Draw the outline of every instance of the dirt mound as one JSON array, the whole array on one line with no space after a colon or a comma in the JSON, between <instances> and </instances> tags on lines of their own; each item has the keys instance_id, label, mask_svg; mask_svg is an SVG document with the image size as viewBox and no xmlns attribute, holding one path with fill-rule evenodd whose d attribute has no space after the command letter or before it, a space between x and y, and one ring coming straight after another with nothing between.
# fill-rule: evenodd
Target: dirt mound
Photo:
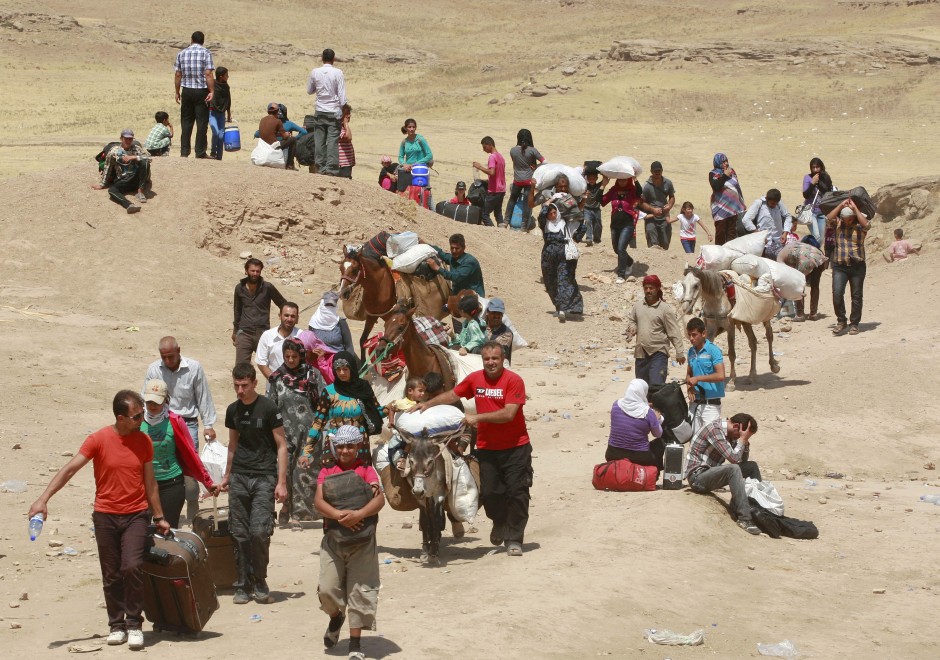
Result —
<instances>
[{"instance_id":1,"label":"dirt mound","mask_svg":"<svg viewBox=\"0 0 940 660\"><path fill-rule=\"evenodd\" d=\"M906 238L921 243L935 243L940 241L940 184L940 177L921 177L881 187L872 197L878 212L875 224L870 234L870 245L876 249L884 248L894 240L893 233L894 229L901 227Z\"/></svg>"}]
</instances>

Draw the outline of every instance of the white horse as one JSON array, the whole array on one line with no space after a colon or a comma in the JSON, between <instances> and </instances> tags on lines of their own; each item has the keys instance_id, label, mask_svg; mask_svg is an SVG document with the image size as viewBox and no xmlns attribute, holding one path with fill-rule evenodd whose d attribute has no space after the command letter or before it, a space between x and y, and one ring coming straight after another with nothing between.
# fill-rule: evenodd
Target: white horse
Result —
<instances>
[{"instance_id":1,"label":"white horse","mask_svg":"<svg viewBox=\"0 0 940 660\"><path fill-rule=\"evenodd\" d=\"M751 355L751 364L747 383L752 384L756 375L757 339L751 325L734 321L729 317L732 307L727 295L724 280L719 272L700 269L691 266L686 268L682 282L683 294L680 304L683 315L691 314L696 302L701 298L702 304L702 317L706 326L706 336L710 342L722 331L727 332L730 366L729 390L733 390L736 376L735 367L735 325L740 326L747 337ZM770 318L762 320L768 345L770 370L774 373L780 372L780 366L773 354L773 333L770 322Z\"/></svg>"}]
</instances>

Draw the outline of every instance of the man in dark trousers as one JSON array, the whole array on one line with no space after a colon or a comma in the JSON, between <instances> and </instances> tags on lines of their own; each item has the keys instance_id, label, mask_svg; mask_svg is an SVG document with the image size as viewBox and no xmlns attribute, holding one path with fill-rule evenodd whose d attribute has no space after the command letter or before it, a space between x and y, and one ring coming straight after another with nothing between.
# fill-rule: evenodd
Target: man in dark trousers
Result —
<instances>
[{"instance_id":1,"label":"man in dark trousers","mask_svg":"<svg viewBox=\"0 0 940 660\"><path fill-rule=\"evenodd\" d=\"M145 192L151 187L150 172L150 155L134 138L134 131L126 127L121 134L120 144L111 148L106 156L100 182L91 188L98 190L107 188L111 199L125 208L129 215L141 211L140 204L147 202ZM128 193L135 193L136 204L125 198Z\"/></svg>"},{"instance_id":2,"label":"man in dark trousers","mask_svg":"<svg viewBox=\"0 0 940 660\"><path fill-rule=\"evenodd\" d=\"M204 47L204 34L199 30L192 34L190 46L178 52L174 65L175 77L175 97L181 113L181 157L189 157L191 149L191 140L194 124L196 128L195 150L197 158L209 158L207 151L207 130L209 122L209 104L213 101L214 87L213 71L215 69L210 51Z\"/></svg>"},{"instance_id":3,"label":"man in dark trousers","mask_svg":"<svg viewBox=\"0 0 940 660\"><path fill-rule=\"evenodd\" d=\"M225 423L229 431L228 456L225 475L219 486L229 493L230 527L235 544L235 554L238 573L233 600L234 604L246 604L253 598L257 603L266 604L273 602L266 580L269 557L270 538L273 533L275 502L282 503L287 499L286 481L288 452L282 418L275 403L256 392L257 382L255 369L250 363L238 363L233 370L232 375L237 401L227 407Z\"/></svg>"},{"instance_id":4,"label":"man in dark trousers","mask_svg":"<svg viewBox=\"0 0 940 660\"><path fill-rule=\"evenodd\" d=\"M131 649L139 650L145 646L142 632L144 593L142 567L151 513L159 533L168 534L171 527L164 518L153 468L153 444L149 436L139 431L144 415L144 403L140 393L122 389L115 396L111 405L116 422L88 436L75 456L54 476L45 490L29 509L28 517L40 514L48 520L48 501L57 492L89 461L93 461L96 491L92 517L97 545L110 631L106 641L108 645L120 645L128 642Z\"/></svg>"},{"instance_id":5,"label":"man in dark trousers","mask_svg":"<svg viewBox=\"0 0 940 660\"><path fill-rule=\"evenodd\" d=\"M270 309L272 302L279 310L287 301L274 285L264 280L261 275L263 264L259 259L249 258L245 263L246 276L236 285L234 295L234 323L232 337L232 342L236 349L236 363L250 363L252 353L256 350L260 337L270 326Z\"/></svg>"},{"instance_id":6,"label":"man in dark trousers","mask_svg":"<svg viewBox=\"0 0 940 660\"><path fill-rule=\"evenodd\" d=\"M518 374L504 368L504 350L498 342L490 341L482 346L483 370L471 373L453 389L417 406L416 410L424 410L436 405L457 403L460 398L475 399L477 414L468 414L464 420L467 425L477 428L476 454L480 464L481 487L480 498L487 516L494 522L489 539L493 545L506 545L508 556L521 556L530 498L529 491L532 484L532 450L523 412L523 407L526 399L524 382Z\"/></svg>"}]
</instances>

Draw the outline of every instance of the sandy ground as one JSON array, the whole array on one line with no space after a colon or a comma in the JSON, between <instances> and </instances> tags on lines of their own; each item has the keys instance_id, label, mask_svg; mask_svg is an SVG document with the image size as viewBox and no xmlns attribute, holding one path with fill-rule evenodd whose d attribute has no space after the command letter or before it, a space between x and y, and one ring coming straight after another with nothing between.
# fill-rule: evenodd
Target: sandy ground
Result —
<instances>
[{"instance_id":1,"label":"sandy ground","mask_svg":"<svg viewBox=\"0 0 940 660\"><path fill-rule=\"evenodd\" d=\"M479 136L492 133L505 154L518 127L530 126L548 158L572 163L624 153L663 161L680 194L707 215L706 174L713 151L729 152L749 200L774 185L793 203L807 159L819 153L839 186L877 187L937 171L936 109L923 101L936 85L936 65L860 69L853 61L838 81L798 66L728 64L725 68L588 61L570 93L487 104L517 91L529 72L553 85L566 79L550 66L629 37L604 24L593 41L565 30L566 23L597 19L581 3L523 3L561 47L555 59L467 56L473 43L505 50L501 36L464 26L428 31L422 63L392 67L362 56L346 67L363 112L355 140L361 163L352 182L250 168L245 150L216 163L168 158L154 161L155 194L138 216L129 216L87 185L95 180L89 154L126 122L144 134L154 108L172 104L169 67L176 44L194 28L180 7L163 8L157 16L185 27L153 30L127 6L106 14L93 3L47 2L0 22L0 59L7 74L0 127L0 239L5 274L0 284L0 318L6 361L0 393L0 481L27 479L27 493L0 493L0 601L7 600L0 625L4 655L61 656L70 644L99 645L107 628L90 517L94 488L89 468L51 501L51 518L39 542L28 542L23 514L86 434L110 422L109 403L116 389L139 386L160 337L171 332L206 368L219 412L234 399L229 377L231 290L241 273L240 251L249 250L269 263L264 274L304 307L337 281L338 248L384 229L414 229L439 244L458 227L483 265L488 292L502 296L515 323L536 347L517 352L513 367L526 379L536 478L524 558L492 553L484 516L462 541L445 536L442 567L421 566L416 516L385 509L378 531L383 575L378 631L363 642L368 657L756 657L756 643L790 639L806 657L936 658L937 539L940 510L917 499L940 490L935 428L937 385L929 371L939 313L935 215L906 223L907 234L926 241L924 256L889 266L871 248L862 331L857 337L831 337L830 273L824 275L820 322L777 326L774 345L783 369L769 374L766 344L759 342L758 379L728 394L724 410L750 412L761 422L751 453L782 493L790 516L814 521L822 532L816 542L753 538L735 527L724 506L728 493L706 498L687 492L603 494L590 487L591 466L603 460L610 406L631 379L632 352L624 345L622 317L638 297L639 283L611 284L614 255L607 242L585 250L578 269L587 311L583 322L558 325L538 279L539 237L452 224L376 189L373 162L397 147L399 120L413 113L438 156L438 199L481 158ZM281 655L304 643L317 656L325 620L315 597L320 530L278 530L272 541L273 605L234 607L227 596L198 640L147 634L147 653L185 652L218 659L261 644ZM300 85L318 45L296 34L314 18L303 13L285 35L269 40L250 4L233 2L216 29L232 48L294 42L283 57L259 49L233 53L244 69L240 95L258 107L280 90L297 120L308 102ZM936 54L936 5L833 4L848 31L899 39ZM705 30L735 15L750 43L789 23L810 37L824 31L802 3L777 16L766 2L737 15L732 6L695 24L688 6L671 2L662 8L679 38L704 41ZM800 90L819 100L871 85L887 96L904 82L904 94L894 107L878 101L876 114L844 116L833 102L818 116L758 117L751 103L772 97L792 107ZM639 264L671 285L687 262L676 239L670 251L637 250ZM96 99L113 79L118 51L143 83L134 98L101 106ZM337 26L337 42L353 53L394 51L374 21L360 30ZM702 648L659 648L643 640L644 628L707 633ZM725 122L707 85L717 80L743 94ZM639 95L645 86L664 84L683 110L662 111ZM48 93L49 102L21 120L10 114L31 89ZM119 45L113 25L134 40L151 34L171 45ZM379 16L391 33L405 25L394 2ZM880 247L896 224L878 220L869 244ZM75 15L80 27L64 29L48 16ZM53 540L80 552L65 557ZM427 21L447 17L435 4ZM97 655L128 653L104 646ZM42 44L60 46L54 59Z\"/></svg>"}]
</instances>

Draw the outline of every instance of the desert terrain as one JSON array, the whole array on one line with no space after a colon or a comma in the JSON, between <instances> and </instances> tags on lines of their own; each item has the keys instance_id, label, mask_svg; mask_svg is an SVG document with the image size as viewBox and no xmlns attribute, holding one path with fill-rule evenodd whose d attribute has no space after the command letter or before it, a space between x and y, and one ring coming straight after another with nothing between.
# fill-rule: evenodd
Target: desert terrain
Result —
<instances>
[{"instance_id":1,"label":"desert terrain","mask_svg":"<svg viewBox=\"0 0 940 660\"><path fill-rule=\"evenodd\" d=\"M232 401L231 297L246 250L266 261L265 276L304 308L337 282L341 245L366 239L381 229L413 230L437 245L459 230L483 268L488 294L502 297L515 324L534 346L513 353L513 369L525 378L536 474L524 557L511 559L488 544L489 524L482 512L464 540L445 535L441 567L422 566L416 515L382 510L378 534L383 581L376 632L363 636L369 658L757 658L757 644L791 640L804 658L934 658L940 654L936 633L940 508L918 500L940 490L936 377L930 376L940 314L938 82L940 77L940 3L934 1L738 3L540 0L379 4L204 2L197 15L190 5L7 0L0 7L0 254L0 320L4 367L0 392L0 482L27 481L26 492L0 492L0 646L3 657L62 657L75 644L112 658L129 650L101 646L107 630L91 517L93 474L85 468L50 503L50 521L35 544L27 539L25 511L88 433L111 422L110 401L117 389L138 387L163 335L172 334L206 368L218 412ZM726 509L727 491L708 498L688 492L602 493L590 487L592 465L603 461L610 408L632 378L632 349L624 343L624 316L641 295L638 280L615 286L607 226L601 244L584 250L578 268L586 309L583 321L558 325L539 279L539 235L457 225L377 188L380 155L397 153L404 118L414 117L435 153L434 196L449 197L456 180L469 180L485 134L507 155L519 127L529 128L546 159L572 165L622 154L662 162L679 193L709 223L707 173L716 150L729 154L749 203L773 186L795 207L810 157L820 156L840 189L863 185L881 202L870 236L862 332L855 336L831 336L830 271L822 277L821 321L774 324L780 374L769 373L765 341L759 343L758 378L727 394L723 413L750 412L761 424L751 454L785 499L787 515L815 522L821 536L812 542L749 536L735 526ZM88 186L97 179L93 155L128 125L144 139L160 109L180 128L171 81L174 56L197 28L230 78L243 149L217 162L167 156L153 163L154 197L134 217ZM324 653L316 589L320 530L276 530L269 578L276 604L233 606L228 594L198 640L147 632L147 654L225 658L254 647L275 655L345 656L346 641ZM269 101L283 102L297 123L313 108L303 86L323 47L333 47L346 77L358 163L352 181L256 168L250 164L251 134ZM675 235L670 251L648 250L640 232L637 269L673 284L689 261ZM923 247L921 256L890 265L879 256L897 226ZM644 630L706 631L702 647L659 647L644 640ZM739 374L748 357L738 341Z\"/></svg>"}]
</instances>

